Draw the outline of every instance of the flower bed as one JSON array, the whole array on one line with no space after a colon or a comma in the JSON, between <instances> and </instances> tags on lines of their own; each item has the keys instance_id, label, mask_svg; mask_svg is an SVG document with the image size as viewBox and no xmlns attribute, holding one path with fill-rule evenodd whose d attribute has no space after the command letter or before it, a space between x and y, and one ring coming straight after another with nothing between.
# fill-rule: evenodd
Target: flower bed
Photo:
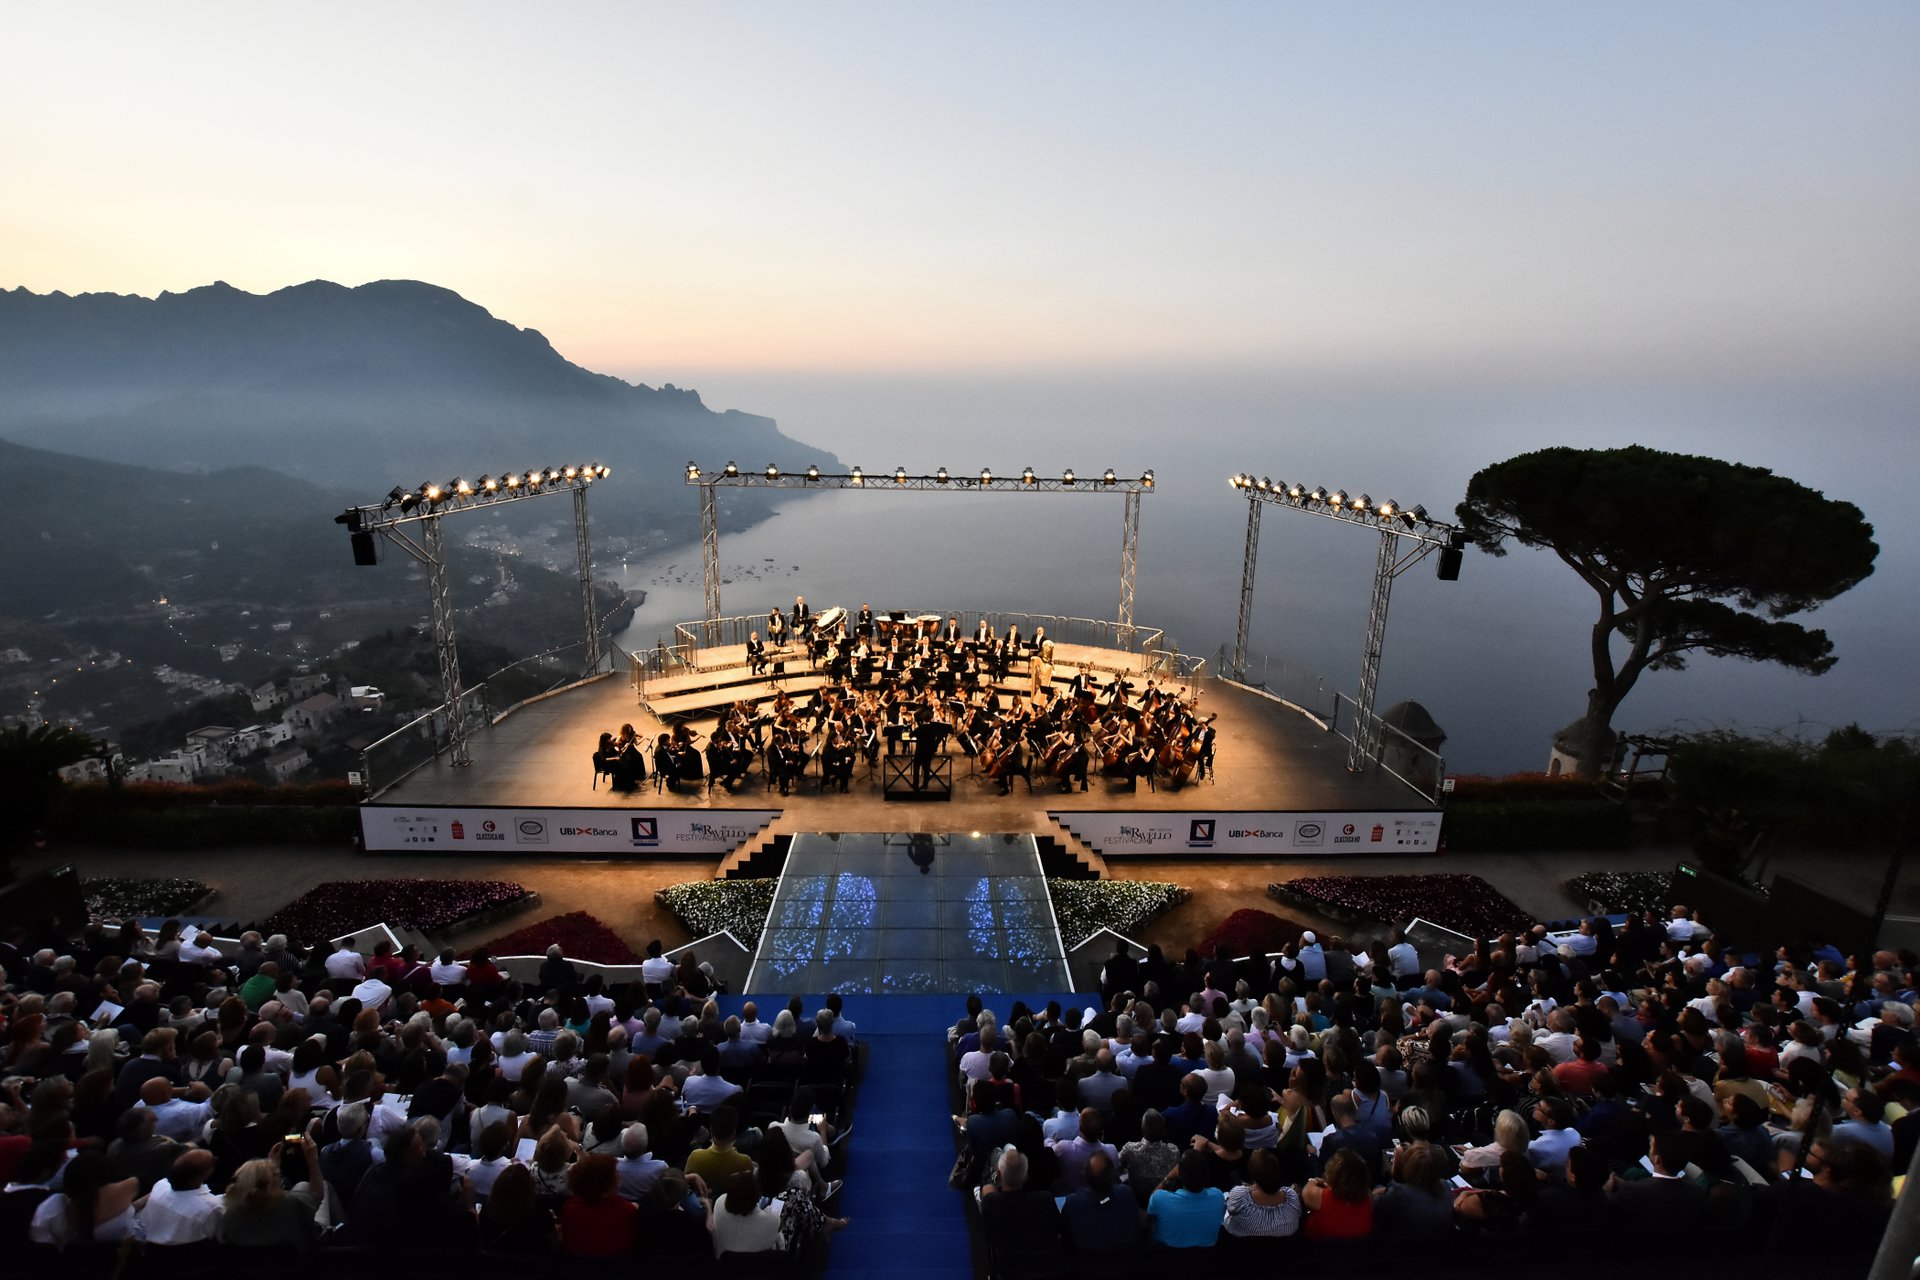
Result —
<instances>
[{"instance_id":1,"label":"flower bed","mask_svg":"<svg viewBox=\"0 0 1920 1280\"><path fill-rule=\"evenodd\" d=\"M212 891L207 884L190 878L136 878L110 877L83 879L80 885L89 912L93 917L115 922L136 917L169 917L187 913L211 896Z\"/></svg>"},{"instance_id":2,"label":"flower bed","mask_svg":"<svg viewBox=\"0 0 1920 1280\"><path fill-rule=\"evenodd\" d=\"M1304 877L1268 886L1270 896L1339 918L1362 917L1398 926L1415 916L1469 936L1489 936L1530 927L1533 921L1524 911L1478 876L1459 874L1357 875Z\"/></svg>"},{"instance_id":3,"label":"flower bed","mask_svg":"<svg viewBox=\"0 0 1920 1280\"><path fill-rule=\"evenodd\" d=\"M1046 881L1064 945L1073 948L1103 926L1128 935L1190 898L1189 891L1174 883L1130 880L1078 880L1051 877Z\"/></svg>"},{"instance_id":4,"label":"flower bed","mask_svg":"<svg viewBox=\"0 0 1920 1280\"><path fill-rule=\"evenodd\" d=\"M273 914L261 927L267 933L279 932L309 946L378 923L428 932L530 900L533 895L518 883L495 880L397 878L324 882Z\"/></svg>"},{"instance_id":5,"label":"flower bed","mask_svg":"<svg viewBox=\"0 0 1920 1280\"><path fill-rule=\"evenodd\" d=\"M1664 910L1669 904L1671 876L1664 872L1590 872L1570 878L1566 885L1568 891L1584 910L1589 903L1598 902L1603 913L1637 912L1652 908Z\"/></svg>"},{"instance_id":6,"label":"flower bed","mask_svg":"<svg viewBox=\"0 0 1920 1280\"><path fill-rule=\"evenodd\" d=\"M1222 945L1233 958L1277 952L1286 944L1298 941L1305 927L1299 922L1267 911L1248 908L1233 912L1199 943L1197 949L1203 957L1211 957Z\"/></svg>"},{"instance_id":7,"label":"flower bed","mask_svg":"<svg viewBox=\"0 0 1920 1280\"><path fill-rule=\"evenodd\" d=\"M777 880L773 878L693 881L672 885L657 892L654 900L674 913L695 937L703 937L725 929L749 949L756 946L772 906Z\"/></svg>"},{"instance_id":8,"label":"flower bed","mask_svg":"<svg viewBox=\"0 0 1920 1280\"><path fill-rule=\"evenodd\" d=\"M485 947L494 957L540 955L551 945L558 943L568 959L610 965L638 965L642 960L620 936L602 921L586 912L572 912L553 916L487 942Z\"/></svg>"}]
</instances>

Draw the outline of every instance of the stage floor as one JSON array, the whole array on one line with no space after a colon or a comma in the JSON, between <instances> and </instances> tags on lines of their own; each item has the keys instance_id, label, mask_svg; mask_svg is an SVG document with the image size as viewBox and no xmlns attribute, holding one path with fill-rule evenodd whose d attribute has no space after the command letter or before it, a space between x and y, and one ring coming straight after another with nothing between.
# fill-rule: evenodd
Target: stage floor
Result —
<instances>
[{"instance_id":1,"label":"stage floor","mask_svg":"<svg viewBox=\"0 0 1920 1280\"><path fill-rule=\"evenodd\" d=\"M469 739L471 765L455 769L443 755L376 797L378 804L594 807L642 809L780 809L787 830L990 831L1046 831L1046 810L1275 811L1418 810L1434 806L1385 771L1347 772L1345 741L1274 700L1216 680L1203 681L1199 713L1218 715L1215 777L1178 789L1127 791L1123 784L1094 776L1087 792L1064 793L1037 776L1031 794L1022 781L1005 797L986 778L968 775L970 761L955 755L953 796L949 802L883 800L878 774L868 779L863 761L850 793L819 795L811 777L805 793L782 797L755 776L737 790L656 791L651 778L637 793L621 794L594 785L591 758L599 734L632 722L644 738L662 732L623 678L609 677L526 706ZM711 720L692 722L697 729L711 729Z\"/></svg>"},{"instance_id":2,"label":"stage floor","mask_svg":"<svg viewBox=\"0 0 1920 1280\"><path fill-rule=\"evenodd\" d=\"M807 832L794 837L745 989L749 991L827 991L889 995L968 991L1000 993L1064 989L1069 975L1034 837L1029 834L958 835Z\"/></svg>"}]
</instances>

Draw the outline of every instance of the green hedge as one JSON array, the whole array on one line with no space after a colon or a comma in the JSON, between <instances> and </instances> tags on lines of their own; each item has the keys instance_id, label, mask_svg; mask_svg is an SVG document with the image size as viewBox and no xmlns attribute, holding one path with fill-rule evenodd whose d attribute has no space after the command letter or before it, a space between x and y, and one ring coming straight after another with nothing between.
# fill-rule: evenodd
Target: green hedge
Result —
<instances>
[{"instance_id":1,"label":"green hedge","mask_svg":"<svg viewBox=\"0 0 1920 1280\"><path fill-rule=\"evenodd\" d=\"M1626 847L1631 833L1629 818L1622 806L1590 792L1581 797L1454 802L1447 807L1444 830L1448 851L1467 853L1607 849Z\"/></svg>"},{"instance_id":2,"label":"green hedge","mask_svg":"<svg viewBox=\"0 0 1920 1280\"><path fill-rule=\"evenodd\" d=\"M65 804L50 822L50 833L64 842L166 848L186 848L239 844L347 844L358 832L358 810L331 806L213 805L151 808L139 805L96 805Z\"/></svg>"}]
</instances>

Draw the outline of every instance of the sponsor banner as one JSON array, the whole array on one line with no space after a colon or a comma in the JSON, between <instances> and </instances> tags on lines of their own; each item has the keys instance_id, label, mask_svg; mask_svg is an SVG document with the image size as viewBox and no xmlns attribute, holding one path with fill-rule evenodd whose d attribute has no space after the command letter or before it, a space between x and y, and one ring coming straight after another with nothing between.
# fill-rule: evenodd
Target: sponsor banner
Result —
<instances>
[{"instance_id":1,"label":"sponsor banner","mask_svg":"<svg viewBox=\"0 0 1920 1280\"><path fill-rule=\"evenodd\" d=\"M1054 811L1048 815L1105 857L1158 856L1196 852L1231 855L1297 855L1320 856L1373 853L1437 853L1443 814L1437 810L1348 812L1248 811L1231 812L1157 811L1136 812Z\"/></svg>"},{"instance_id":2,"label":"sponsor banner","mask_svg":"<svg viewBox=\"0 0 1920 1280\"><path fill-rule=\"evenodd\" d=\"M401 806L363 805L360 812L364 848L369 852L406 851L528 852L553 855L640 853L725 855L757 835L780 813L776 810L662 811L454 806Z\"/></svg>"}]
</instances>

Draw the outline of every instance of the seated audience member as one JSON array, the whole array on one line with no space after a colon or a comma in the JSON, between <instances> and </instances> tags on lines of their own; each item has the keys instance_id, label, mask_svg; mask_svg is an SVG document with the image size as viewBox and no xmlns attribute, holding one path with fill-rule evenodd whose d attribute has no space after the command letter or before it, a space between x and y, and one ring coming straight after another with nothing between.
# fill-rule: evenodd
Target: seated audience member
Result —
<instances>
[{"instance_id":1,"label":"seated audience member","mask_svg":"<svg viewBox=\"0 0 1920 1280\"><path fill-rule=\"evenodd\" d=\"M306 1167L307 1179L287 1190L280 1175L280 1144L276 1144L268 1158L249 1161L239 1168L226 1192L219 1237L224 1244L240 1247L306 1252L317 1242L319 1230L314 1218L320 1204L316 1191L322 1186L316 1151L310 1141L298 1143Z\"/></svg>"},{"instance_id":2,"label":"seated audience member","mask_svg":"<svg viewBox=\"0 0 1920 1280\"><path fill-rule=\"evenodd\" d=\"M568 1181L572 1193L559 1214L563 1252L576 1257L610 1257L628 1254L634 1247L635 1205L619 1194L619 1177L614 1158L606 1155L583 1156L569 1171Z\"/></svg>"},{"instance_id":3,"label":"seated audience member","mask_svg":"<svg viewBox=\"0 0 1920 1280\"><path fill-rule=\"evenodd\" d=\"M1301 1229L1302 1203L1299 1193L1285 1182L1283 1168L1279 1159L1271 1150L1257 1150L1246 1161L1250 1181L1226 1191L1224 1199L1224 1229L1230 1235L1238 1237L1282 1237L1294 1235Z\"/></svg>"},{"instance_id":4,"label":"seated audience member","mask_svg":"<svg viewBox=\"0 0 1920 1280\"><path fill-rule=\"evenodd\" d=\"M731 1253L751 1253L771 1251L780 1247L781 1205L762 1202L756 1175L750 1167L730 1175L726 1183L726 1190L712 1199L708 1212L708 1228L716 1257Z\"/></svg>"},{"instance_id":5,"label":"seated audience member","mask_svg":"<svg viewBox=\"0 0 1920 1280\"><path fill-rule=\"evenodd\" d=\"M215 1165L210 1153L197 1149L187 1151L177 1159L169 1175L154 1186L139 1214L140 1234L149 1245L167 1246L191 1244L217 1239L224 1211L224 1203L205 1186Z\"/></svg>"},{"instance_id":6,"label":"seated audience member","mask_svg":"<svg viewBox=\"0 0 1920 1280\"><path fill-rule=\"evenodd\" d=\"M534 1255L548 1253L558 1238L557 1224L552 1211L539 1203L533 1176L526 1166L516 1163L510 1165L499 1174L480 1212L478 1237L481 1246L489 1252L516 1255Z\"/></svg>"},{"instance_id":7,"label":"seated audience member","mask_svg":"<svg viewBox=\"0 0 1920 1280\"><path fill-rule=\"evenodd\" d=\"M1062 1230L1067 1243L1078 1252L1119 1251L1136 1247L1141 1233L1141 1219L1138 1203L1128 1189L1118 1186L1116 1163L1104 1152L1093 1152L1086 1161L1084 1184L1066 1198L1059 1211Z\"/></svg>"},{"instance_id":8,"label":"seated audience member","mask_svg":"<svg viewBox=\"0 0 1920 1280\"><path fill-rule=\"evenodd\" d=\"M1304 1238L1314 1240L1362 1239L1372 1232L1374 1207L1370 1180L1364 1160L1351 1150L1342 1150L1328 1161L1322 1176L1308 1181L1301 1193L1301 1200L1308 1212L1303 1231Z\"/></svg>"},{"instance_id":9,"label":"seated audience member","mask_svg":"<svg viewBox=\"0 0 1920 1280\"><path fill-rule=\"evenodd\" d=\"M1212 1246L1219 1238L1224 1217L1224 1194L1210 1184L1206 1157L1198 1150L1183 1153L1176 1168L1149 1199L1148 1212L1153 1242L1173 1248L1199 1248Z\"/></svg>"},{"instance_id":10,"label":"seated audience member","mask_svg":"<svg viewBox=\"0 0 1920 1280\"><path fill-rule=\"evenodd\" d=\"M59 1247L104 1245L134 1238L138 1226L134 1203L138 1193L137 1178L114 1179L108 1159L95 1152L83 1152L67 1161L62 1171L61 1188L42 1201L32 1216L29 1234L34 1243Z\"/></svg>"},{"instance_id":11,"label":"seated audience member","mask_svg":"<svg viewBox=\"0 0 1920 1280\"><path fill-rule=\"evenodd\" d=\"M1060 1214L1052 1194L1043 1188L1034 1188L1028 1185L1029 1163L1026 1156L1010 1145L1002 1152L991 1181L980 1190L981 1224L989 1246L999 1256L1041 1253L1058 1245L1060 1238Z\"/></svg>"}]
</instances>

